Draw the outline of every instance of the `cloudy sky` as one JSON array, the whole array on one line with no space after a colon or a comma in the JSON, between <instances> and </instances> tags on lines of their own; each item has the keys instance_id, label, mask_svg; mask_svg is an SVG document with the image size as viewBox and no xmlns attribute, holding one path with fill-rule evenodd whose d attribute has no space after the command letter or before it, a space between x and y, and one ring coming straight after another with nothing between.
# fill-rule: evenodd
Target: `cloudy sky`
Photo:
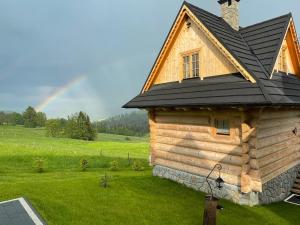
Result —
<instances>
[{"instance_id":1,"label":"cloudy sky","mask_svg":"<svg viewBox=\"0 0 300 225\"><path fill-rule=\"evenodd\" d=\"M137 94L140 90L145 80L174 19L182 3L182 0L71 0L0 0L0 110L23 111L26 106L31 105L46 112L49 117L62 117L80 110L84 111L91 115L94 120L125 112L120 107ZM292 11L299 33L300 25L299 0L250 0L241 2L241 26L245 26L287 13ZM216 0L191 0L190 2L219 15L219 6Z\"/></svg>"}]
</instances>

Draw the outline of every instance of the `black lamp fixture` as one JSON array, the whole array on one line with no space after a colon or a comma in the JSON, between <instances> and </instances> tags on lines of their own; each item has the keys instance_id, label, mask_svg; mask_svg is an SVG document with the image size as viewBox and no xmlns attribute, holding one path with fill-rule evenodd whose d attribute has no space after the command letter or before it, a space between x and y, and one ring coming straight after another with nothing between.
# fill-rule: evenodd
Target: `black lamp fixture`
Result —
<instances>
[{"instance_id":1,"label":"black lamp fixture","mask_svg":"<svg viewBox=\"0 0 300 225\"><path fill-rule=\"evenodd\" d=\"M221 174L222 166L221 164L216 164L212 170L210 172L206 178L206 181L210 189L210 195L211 193L210 197L213 199L214 198L212 188L210 184L208 179L209 179L210 176L214 171L216 168L219 172L219 175L217 179L215 180L216 184L216 189L217 187L220 191L222 189L224 184L224 180L221 178Z\"/></svg>"},{"instance_id":2,"label":"black lamp fixture","mask_svg":"<svg viewBox=\"0 0 300 225\"><path fill-rule=\"evenodd\" d=\"M220 177L219 176L216 180L217 186L216 187L220 190L223 188L224 180Z\"/></svg>"}]
</instances>

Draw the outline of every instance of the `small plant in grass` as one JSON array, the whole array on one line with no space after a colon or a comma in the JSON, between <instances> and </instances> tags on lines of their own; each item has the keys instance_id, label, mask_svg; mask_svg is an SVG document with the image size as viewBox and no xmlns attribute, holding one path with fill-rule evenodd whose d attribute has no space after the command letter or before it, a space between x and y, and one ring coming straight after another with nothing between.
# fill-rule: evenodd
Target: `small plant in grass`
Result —
<instances>
[{"instance_id":1,"label":"small plant in grass","mask_svg":"<svg viewBox=\"0 0 300 225\"><path fill-rule=\"evenodd\" d=\"M110 170L113 171L118 171L119 169L119 162L116 160L115 160L111 162L110 165Z\"/></svg>"},{"instance_id":2,"label":"small plant in grass","mask_svg":"<svg viewBox=\"0 0 300 225\"><path fill-rule=\"evenodd\" d=\"M131 141L131 138L129 137L125 137L126 142L127 141Z\"/></svg>"},{"instance_id":3,"label":"small plant in grass","mask_svg":"<svg viewBox=\"0 0 300 225\"><path fill-rule=\"evenodd\" d=\"M105 171L105 173L102 177L101 175L100 182L100 187L106 188L109 187L109 179L110 181L109 177Z\"/></svg>"},{"instance_id":4,"label":"small plant in grass","mask_svg":"<svg viewBox=\"0 0 300 225\"><path fill-rule=\"evenodd\" d=\"M34 167L36 171L36 172L41 173L45 172L45 160L40 158L39 158L35 160L34 163Z\"/></svg>"},{"instance_id":5,"label":"small plant in grass","mask_svg":"<svg viewBox=\"0 0 300 225\"><path fill-rule=\"evenodd\" d=\"M81 159L80 164L81 171L83 171L83 172L87 170L89 165L88 160L84 159Z\"/></svg>"},{"instance_id":6,"label":"small plant in grass","mask_svg":"<svg viewBox=\"0 0 300 225\"><path fill-rule=\"evenodd\" d=\"M128 152L127 162L128 160L128 166L132 165L131 164L130 152L129 154Z\"/></svg>"},{"instance_id":7,"label":"small plant in grass","mask_svg":"<svg viewBox=\"0 0 300 225\"><path fill-rule=\"evenodd\" d=\"M135 171L143 171L144 169L144 168L141 161L140 160L136 160L133 162L132 169Z\"/></svg>"}]
</instances>

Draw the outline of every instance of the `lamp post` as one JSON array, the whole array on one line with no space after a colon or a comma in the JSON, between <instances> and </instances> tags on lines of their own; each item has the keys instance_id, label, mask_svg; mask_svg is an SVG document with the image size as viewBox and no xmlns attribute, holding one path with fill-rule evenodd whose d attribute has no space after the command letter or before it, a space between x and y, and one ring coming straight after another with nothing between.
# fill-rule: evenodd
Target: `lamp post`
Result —
<instances>
[{"instance_id":1,"label":"lamp post","mask_svg":"<svg viewBox=\"0 0 300 225\"><path fill-rule=\"evenodd\" d=\"M218 164L216 164L212 170L210 172L206 178L206 181L209 187L210 191L210 195L206 195L205 200L205 204L203 220L203 225L216 225L216 219L217 209L223 209L223 207L217 204L219 199L213 196L213 191L211 185L208 180L210 176L214 171L216 168L219 172L219 176L216 180L216 186L220 191L223 187L224 181L221 177L221 175L222 165Z\"/></svg>"}]
</instances>

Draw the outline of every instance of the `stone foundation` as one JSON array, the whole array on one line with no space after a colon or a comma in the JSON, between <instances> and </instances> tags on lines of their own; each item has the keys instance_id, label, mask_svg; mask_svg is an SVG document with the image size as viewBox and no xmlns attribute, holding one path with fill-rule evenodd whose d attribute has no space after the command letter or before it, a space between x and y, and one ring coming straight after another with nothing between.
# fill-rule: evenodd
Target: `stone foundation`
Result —
<instances>
[{"instance_id":1,"label":"stone foundation","mask_svg":"<svg viewBox=\"0 0 300 225\"><path fill-rule=\"evenodd\" d=\"M299 165L295 167L294 167L289 170L263 185L263 192L259 194L259 200L260 204L268 204L281 201L285 199L291 194L291 190L295 182L296 178L300 171L300 165Z\"/></svg>"},{"instance_id":2,"label":"stone foundation","mask_svg":"<svg viewBox=\"0 0 300 225\"><path fill-rule=\"evenodd\" d=\"M211 180L210 181L211 186L213 190L214 196L219 198L226 199L230 200L238 204L244 205L248 205L252 206L260 204L267 204L278 201L282 201L288 196L300 169L300 165L291 169L274 179L270 181L263 186L263 193L256 193L252 192L247 194L242 194L240 191L240 187L231 185L225 183L223 189L219 190L216 186L215 181ZM202 192L209 193L209 188L207 183L204 177L188 173L165 167L156 165L153 170L153 175L156 176L172 180L186 186Z\"/></svg>"}]
</instances>

